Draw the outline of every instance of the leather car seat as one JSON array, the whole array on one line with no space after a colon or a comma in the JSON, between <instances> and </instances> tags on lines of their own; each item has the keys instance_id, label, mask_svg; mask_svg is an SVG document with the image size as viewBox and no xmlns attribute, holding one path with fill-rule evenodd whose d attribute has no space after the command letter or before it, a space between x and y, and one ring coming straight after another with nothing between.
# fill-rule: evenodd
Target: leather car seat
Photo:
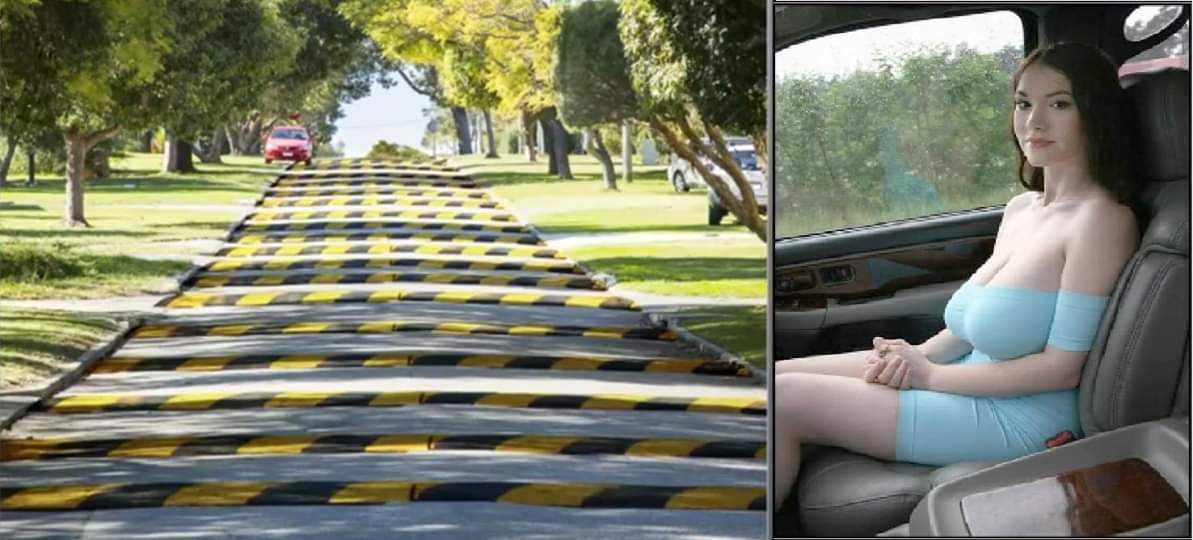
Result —
<instances>
[{"instance_id":1,"label":"leather car seat","mask_svg":"<svg viewBox=\"0 0 1193 540\"><path fill-rule=\"evenodd\" d=\"M1143 183L1137 214L1143 234L1139 249L1121 273L1083 370L1079 391L1080 421L1086 437L1137 423L1173 416L1189 417L1190 352L1189 289L1189 159L1190 79L1188 70L1170 70L1132 75L1122 81L1133 109L1138 180ZM919 500L935 486L996 464L992 462L961 463L940 468L910 464L887 462L835 448L808 447L795 491L774 523L776 535L797 534L815 536L873 536L906 523ZM798 516L798 529L783 530L791 521L793 510Z\"/></svg>"}]
</instances>

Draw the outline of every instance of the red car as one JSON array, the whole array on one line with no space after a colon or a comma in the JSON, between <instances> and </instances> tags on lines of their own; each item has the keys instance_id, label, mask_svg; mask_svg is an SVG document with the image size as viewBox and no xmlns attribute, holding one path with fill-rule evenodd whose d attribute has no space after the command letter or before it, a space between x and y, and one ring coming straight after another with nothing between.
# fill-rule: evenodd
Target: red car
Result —
<instances>
[{"instance_id":1,"label":"red car","mask_svg":"<svg viewBox=\"0 0 1193 540\"><path fill-rule=\"evenodd\" d=\"M313 156L313 143L307 130L304 126L296 125L274 127L266 140L264 151L265 162L269 164L275 160L294 161L301 161L309 165Z\"/></svg>"}]
</instances>

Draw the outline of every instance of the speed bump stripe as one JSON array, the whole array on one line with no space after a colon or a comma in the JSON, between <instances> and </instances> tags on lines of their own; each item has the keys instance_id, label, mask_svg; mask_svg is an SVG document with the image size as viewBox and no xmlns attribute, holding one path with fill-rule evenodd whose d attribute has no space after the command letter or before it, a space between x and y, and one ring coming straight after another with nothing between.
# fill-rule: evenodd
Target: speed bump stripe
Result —
<instances>
[{"instance_id":1,"label":"speed bump stripe","mask_svg":"<svg viewBox=\"0 0 1193 540\"><path fill-rule=\"evenodd\" d=\"M470 180L462 180L428 177L394 177L390 178L380 177L369 178L362 176L357 178L347 177L336 177L301 179L287 179L279 181L274 187L281 188L323 189L356 188L395 188L393 187L432 189L484 189L487 184Z\"/></svg>"},{"instance_id":2,"label":"speed bump stripe","mask_svg":"<svg viewBox=\"0 0 1193 540\"><path fill-rule=\"evenodd\" d=\"M504 256L514 257L563 258L556 249L532 247L508 247L414 244L373 244L306 245L296 244L279 247L223 247L214 255L221 257L234 257L318 255L412 253L451 255Z\"/></svg>"},{"instance_id":3,"label":"speed bump stripe","mask_svg":"<svg viewBox=\"0 0 1193 540\"><path fill-rule=\"evenodd\" d=\"M407 391L384 393L344 392L294 392L286 393L196 394L125 396L105 394L100 396L80 395L42 400L34 410L64 414L121 411L186 410L207 410L233 408L298 408L344 406L474 405L525 408L619 410L659 410L683 412L766 415L765 401L746 398L718 398L716 407L707 404L708 398L661 397L640 395L609 395L597 397L586 395L432 391L426 392ZM77 406L79 401L88 402L87 406ZM72 400L76 406L62 406ZM703 406L696 407L696 402L704 402Z\"/></svg>"},{"instance_id":4,"label":"speed bump stripe","mask_svg":"<svg viewBox=\"0 0 1193 540\"><path fill-rule=\"evenodd\" d=\"M635 371L716 375L749 376L749 371L743 366L718 360L680 359L627 360L603 358L497 355L440 354L436 353L417 355L363 353L323 356L248 355L237 357L198 357L108 358L97 364L93 373L115 373L133 371L205 371L251 369L311 369L320 368L417 366L570 370Z\"/></svg>"},{"instance_id":5,"label":"speed bump stripe","mask_svg":"<svg viewBox=\"0 0 1193 540\"><path fill-rule=\"evenodd\" d=\"M181 506L243 506L273 484L262 482L223 482L219 483L184 485L163 502L162 507Z\"/></svg>"},{"instance_id":6,"label":"speed bump stripe","mask_svg":"<svg viewBox=\"0 0 1193 540\"><path fill-rule=\"evenodd\" d=\"M245 455L301 454L317 440L319 436L309 435L283 435L281 436L272 436L256 437L241 444L236 450L236 454Z\"/></svg>"},{"instance_id":7,"label":"speed bump stripe","mask_svg":"<svg viewBox=\"0 0 1193 540\"><path fill-rule=\"evenodd\" d=\"M735 488L729 487L718 487L716 488L694 488L685 490L669 498L665 507L669 509L704 509L712 505L718 505L723 508L742 510L755 510L758 503L757 489L744 487Z\"/></svg>"},{"instance_id":8,"label":"speed bump stripe","mask_svg":"<svg viewBox=\"0 0 1193 540\"><path fill-rule=\"evenodd\" d=\"M468 232L464 231L448 232L415 232L360 233L356 234L326 235L322 234L308 235L275 235L253 234L245 235L232 239L235 244L244 247L262 244L300 244L362 242L385 242L389 240L402 239L448 242L505 243L512 243L528 245L543 245L542 240L532 235L497 234L485 232Z\"/></svg>"},{"instance_id":9,"label":"speed bump stripe","mask_svg":"<svg viewBox=\"0 0 1193 540\"><path fill-rule=\"evenodd\" d=\"M295 188L269 188L264 191L272 199L295 199L316 198L338 196L355 196L380 195L425 198L475 199L486 199L490 197L488 192L463 189L428 189L393 187L366 187L330 188Z\"/></svg>"},{"instance_id":10,"label":"speed bump stripe","mask_svg":"<svg viewBox=\"0 0 1193 540\"><path fill-rule=\"evenodd\" d=\"M0 509L7 511L61 511L186 506L191 507L301 505L361 505L430 502L489 502L541 506L585 508L619 508L765 511L766 491L764 487L724 486L668 486L573 483L483 482L448 482L393 480L357 482L306 481L300 482L242 482L68 485L56 486L7 486L0 500Z\"/></svg>"},{"instance_id":11,"label":"speed bump stripe","mask_svg":"<svg viewBox=\"0 0 1193 540\"><path fill-rule=\"evenodd\" d=\"M193 440L189 437L172 437L168 438L142 439L135 439L124 441L120 441L118 446L107 454L107 457L121 457L156 458L173 456L179 447Z\"/></svg>"},{"instance_id":12,"label":"speed bump stripe","mask_svg":"<svg viewBox=\"0 0 1193 540\"><path fill-rule=\"evenodd\" d=\"M355 505L405 503L412 502L415 484L411 482L394 482L376 481L349 484L336 492L328 502L330 504L351 504Z\"/></svg>"},{"instance_id":13,"label":"speed bump stripe","mask_svg":"<svg viewBox=\"0 0 1193 540\"><path fill-rule=\"evenodd\" d=\"M211 408L220 401L234 395L229 393L200 393L196 394L185 394L170 396L165 396L164 400L161 398L149 398L149 400L155 401L162 400L161 405L156 409L163 410L206 410Z\"/></svg>"},{"instance_id":14,"label":"speed bump stripe","mask_svg":"<svg viewBox=\"0 0 1193 540\"><path fill-rule=\"evenodd\" d=\"M586 499L598 493L604 488L600 486L588 485L531 484L517 487L506 492L499 497L496 502L542 506L547 505L569 507L581 507Z\"/></svg>"},{"instance_id":15,"label":"speed bump stripe","mask_svg":"<svg viewBox=\"0 0 1193 540\"><path fill-rule=\"evenodd\" d=\"M126 485L111 483L109 484L12 488L1 490L0 510L73 510L92 497L117 490Z\"/></svg>"},{"instance_id":16,"label":"speed bump stripe","mask_svg":"<svg viewBox=\"0 0 1193 540\"><path fill-rule=\"evenodd\" d=\"M347 230L403 229L409 229L439 231L465 231L530 234L529 229L521 225L501 225L478 223L425 222L397 221L321 221L317 222L307 222L268 224L246 224L240 228L241 234L281 233L299 231Z\"/></svg>"},{"instance_id":17,"label":"speed bump stripe","mask_svg":"<svg viewBox=\"0 0 1193 540\"><path fill-rule=\"evenodd\" d=\"M307 207L330 206L336 207L345 206L404 206L442 208L470 208L503 209L502 205L495 201L433 197L381 196L373 196L360 197L312 197L290 198L267 198L258 205L262 208Z\"/></svg>"},{"instance_id":18,"label":"speed bump stripe","mask_svg":"<svg viewBox=\"0 0 1193 540\"><path fill-rule=\"evenodd\" d=\"M253 262L241 260L224 260L211 263L200 277L213 273L233 271L281 270L332 269L379 269L399 267L409 267L450 270L532 271L571 274L583 274L583 270L572 261L545 261L541 260L496 262L469 260L399 259L358 259L340 260L277 260L265 262Z\"/></svg>"},{"instance_id":19,"label":"speed bump stripe","mask_svg":"<svg viewBox=\"0 0 1193 540\"><path fill-rule=\"evenodd\" d=\"M391 211L377 212L355 211L328 212L324 211L310 212L288 212L266 211L252 213L246 220L250 222L264 222L286 220L317 220L330 219L334 220L357 219L372 219L385 218L472 221L507 222L517 221L513 214L495 212L415 211Z\"/></svg>"},{"instance_id":20,"label":"speed bump stripe","mask_svg":"<svg viewBox=\"0 0 1193 540\"><path fill-rule=\"evenodd\" d=\"M500 275L481 275L452 272L383 272L345 274L317 273L291 274L287 273L215 278L213 282L201 275L193 283L194 288L273 286L284 285L329 284L395 283L424 283L470 285L484 285L562 289L605 290L599 283L587 277L567 277L555 278L521 275L506 276Z\"/></svg>"},{"instance_id":21,"label":"speed bump stripe","mask_svg":"<svg viewBox=\"0 0 1193 540\"><path fill-rule=\"evenodd\" d=\"M646 457L765 459L765 441L685 439L654 439L560 435L483 434L443 434L407 433L403 434L303 434L281 435L222 435L218 436L80 440L22 439L5 440L0 457L5 461L68 459L84 457L121 457L154 458L247 455L372 453L393 454L465 450L568 455L620 455Z\"/></svg>"},{"instance_id":22,"label":"speed bump stripe","mask_svg":"<svg viewBox=\"0 0 1193 540\"><path fill-rule=\"evenodd\" d=\"M287 305L322 303L367 303L412 302L444 302L468 304L497 304L572 307L637 311L641 309L634 301L614 296L594 295L592 300L576 303L573 296L555 295L534 295L491 293L474 293L430 291L410 291L399 289L391 289L379 291L333 291L231 294L227 295L208 295L200 293L184 292L164 299L157 304L169 308L188 308L210 306L242 306Z\"/></svg>"}]
</instances>

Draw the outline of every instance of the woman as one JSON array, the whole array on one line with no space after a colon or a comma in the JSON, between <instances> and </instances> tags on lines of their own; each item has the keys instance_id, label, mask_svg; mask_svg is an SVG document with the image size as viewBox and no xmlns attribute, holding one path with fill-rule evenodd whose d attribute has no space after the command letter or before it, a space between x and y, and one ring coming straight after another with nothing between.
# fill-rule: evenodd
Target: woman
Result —
<instances>
[{"instance_id":1,"label":"woman","mask_svg":"<svg viewBox=\"0 0 1193 540\"><path fill-rule=\"evenodd\" d=\"M1132 198L1122 118L1123 99L1114 62L1092 46L1062 43L1040 48L1025 58L1013 77L1012 133L1020 158L1020 182L1028 189L1007 202L991 256L952 297L943 313L947 328L918 346L898 339L873 338L873 349L777 362L775 372L776 503L784 502L798 474L800 443L836 446L883 459L938 465L974 460L1006 460L1045 449L1045 440L1066 431L1080 437L1076 390L1085 358L1118 275L1138 246L1138 227L1129 204Z\"/></svg>"}]
</instances>

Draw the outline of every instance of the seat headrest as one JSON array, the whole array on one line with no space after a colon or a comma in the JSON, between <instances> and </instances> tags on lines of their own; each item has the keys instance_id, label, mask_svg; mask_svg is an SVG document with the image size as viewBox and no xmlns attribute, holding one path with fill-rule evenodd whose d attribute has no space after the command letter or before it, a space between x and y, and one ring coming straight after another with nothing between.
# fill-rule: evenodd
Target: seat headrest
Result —
<instances>
[{"instance_id":1,"label":"seat headrest","mask_svg":"<svg viewBox=\"0 0 1193 540\"><path fill-rule=\"evenodd\" d=\"M1128 75L1121 80L1135 120L1134 142L1139 180L1153 182L1167 182L1179 180L1189 181L1190 119L1190 73L1185 70L1168 68L1158 71Z\"/></svg>"}]
</instances>

